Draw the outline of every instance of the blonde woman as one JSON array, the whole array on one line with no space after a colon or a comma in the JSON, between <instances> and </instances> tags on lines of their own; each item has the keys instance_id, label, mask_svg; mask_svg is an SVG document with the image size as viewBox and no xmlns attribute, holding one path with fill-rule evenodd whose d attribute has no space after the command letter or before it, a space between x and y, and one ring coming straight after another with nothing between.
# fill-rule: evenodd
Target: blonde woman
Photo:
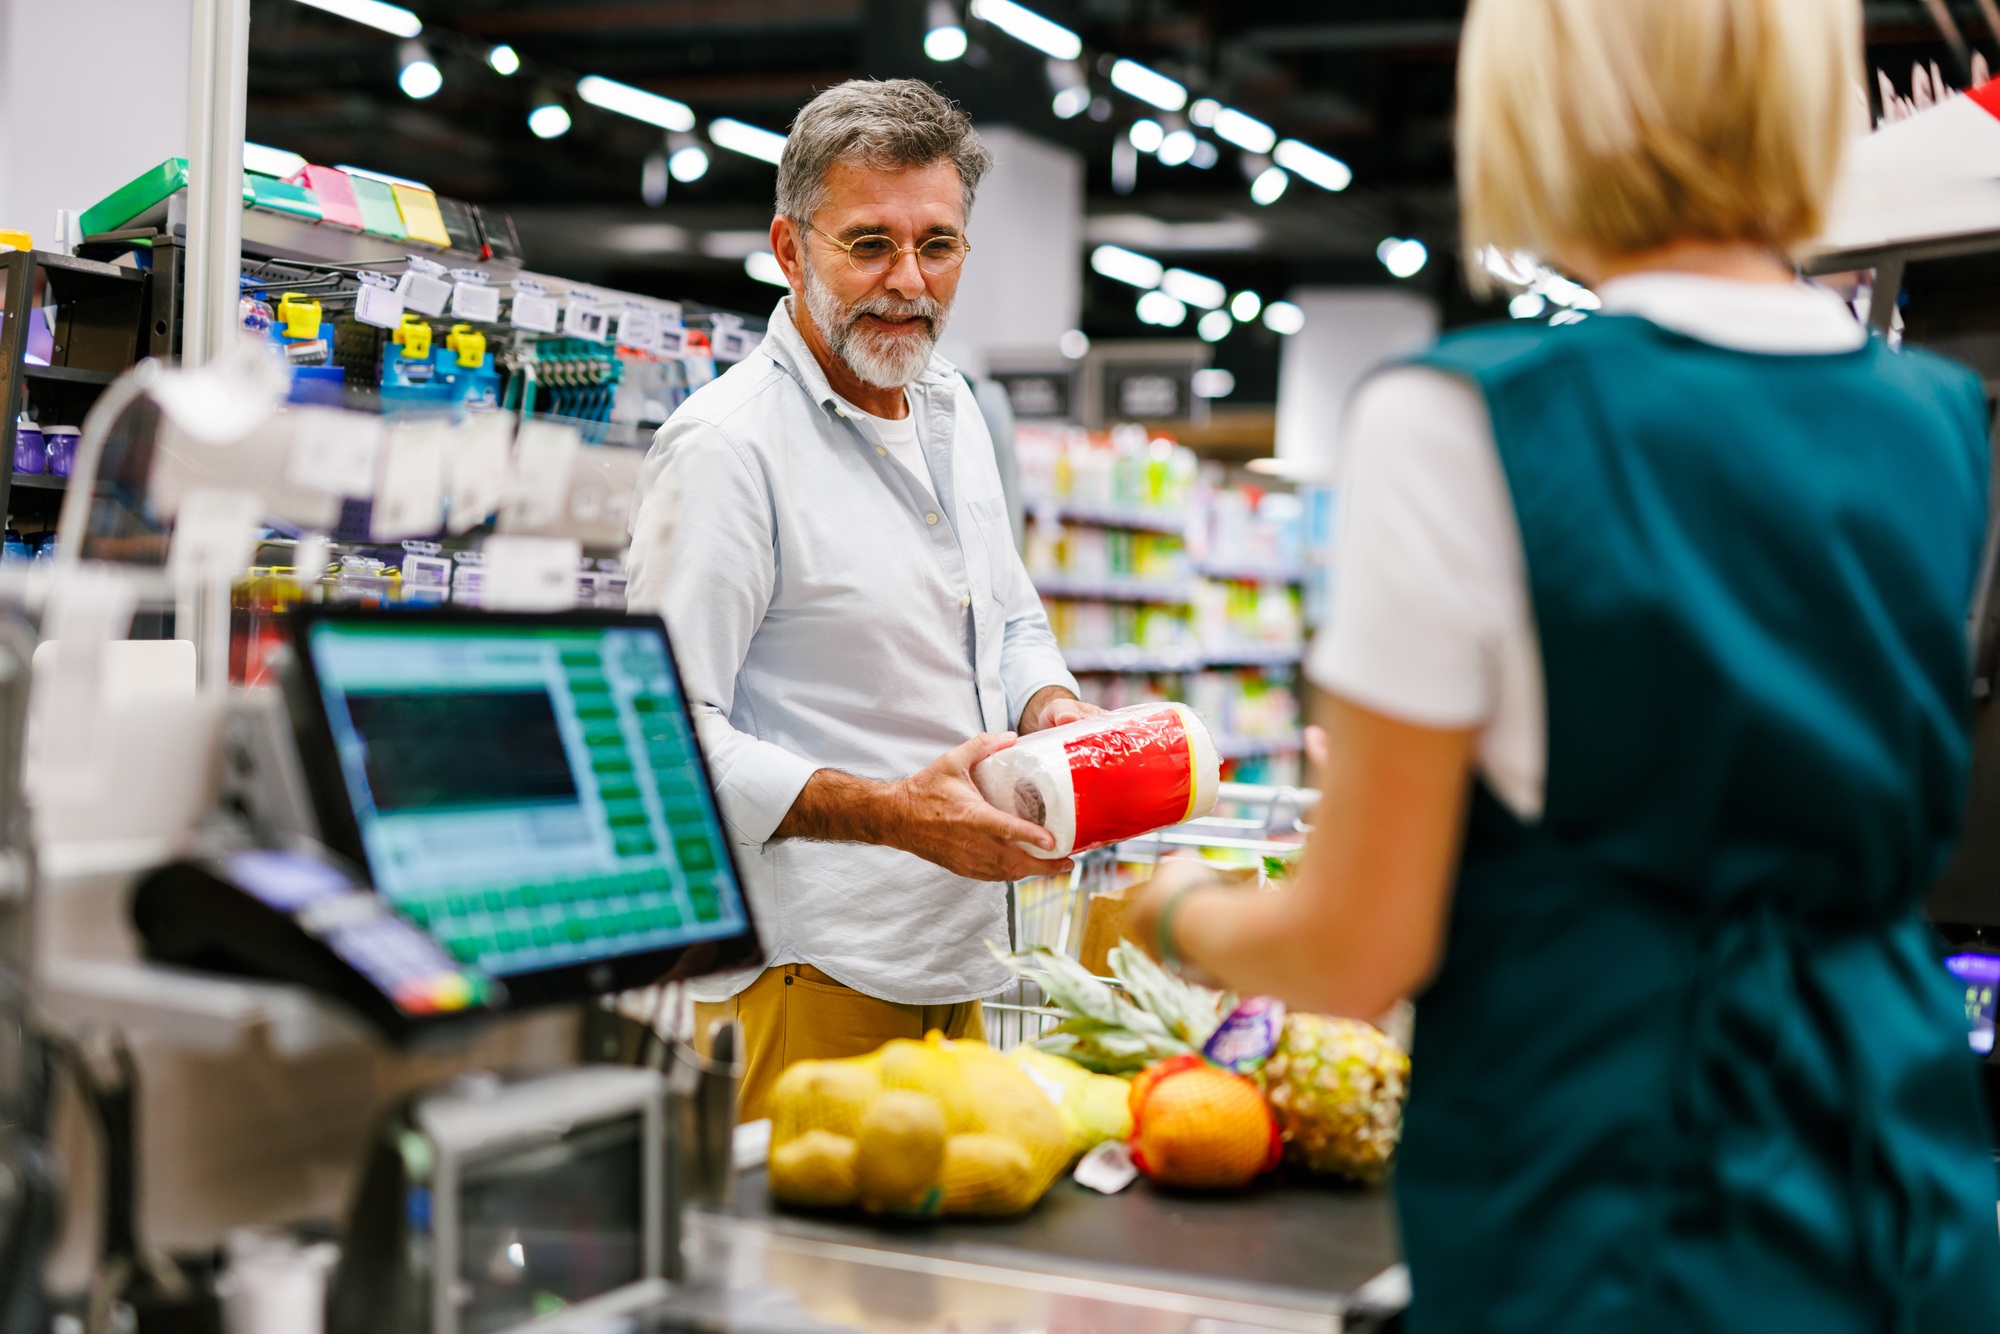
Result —
<instances>
[{"instance_id":1,"label":"blonde woman","mask_svg":"<svg viewBox=\"0 0 2000 1334\"><path fill-rule=\"evenodd\" d=\"M1916 906L1956 838L1969 753L1966 621L1985 526L1988 416L1977 378L1941 359L1872 342L1835 298L1798 283L1786 254L1817 232L1857 110L1861 22L1858 0L1472 0L1462 41L1458 143L1466 250L1529 251L1594 284L1604 308L1581 323L1474 329L1364 386L1346 431L1348 514L1333 622L1313 649L1308 672L1329 698L1325 813L1293 886L1272 895L1234 896L1190 863L1162 868L1133 925L1160 955L1236 988L1361 1017L1418 993L1414 1080L1396 1189L1414 1287L1413 1332L1510 1331L1992 1332L2000 1328L1996 1183L1961 1009Z\"/></svg>"}]
</instances>

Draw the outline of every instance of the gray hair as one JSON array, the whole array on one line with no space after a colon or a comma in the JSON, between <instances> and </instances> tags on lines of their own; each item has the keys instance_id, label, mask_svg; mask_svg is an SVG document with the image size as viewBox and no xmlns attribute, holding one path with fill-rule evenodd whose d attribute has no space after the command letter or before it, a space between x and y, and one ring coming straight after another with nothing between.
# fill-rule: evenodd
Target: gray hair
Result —
<instances>
[{"instance_id":1,"label":"gray hair","mask_svg":"<svg viewBox=\"0 0 2000 1334\"><path fill-rule=\"evenodd\" d=\"M930 85L914 78L883 81L851 80L821 92L800 111L791 128L777 172L776 207L778 213L804 223L826 201L826 175L837 161L891 171L926 166L947 158L956 168L962 184L964 209L969 219L977 185L994 161L962 109Z\"/></svg>"}]
</instances>

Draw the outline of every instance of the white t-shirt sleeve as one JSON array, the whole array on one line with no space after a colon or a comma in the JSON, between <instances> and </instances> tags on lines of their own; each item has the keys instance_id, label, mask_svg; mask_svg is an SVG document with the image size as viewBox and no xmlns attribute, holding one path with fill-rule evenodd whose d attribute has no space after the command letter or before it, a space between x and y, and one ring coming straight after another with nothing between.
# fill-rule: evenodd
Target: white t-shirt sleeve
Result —
<instances>
[{"instance_id":1,"label":"white t-shirt sleeve","mask_svg":"<svg viewBox=\"0 0 2000 1334\"><path fill-rule=\"evenodd\" d=\"M1349 416L1342 476L1342 515L1331 616L1311 647L1305 669L1316 685L1363 707L1419 726L1481 729L1480 765L1506 803L1526 817L1540 813L1546 750L1540 665L1518 528L1483 398L1473 385L1426 367L1385 371L1361 387Z\"/></svg>"}]
</instances>

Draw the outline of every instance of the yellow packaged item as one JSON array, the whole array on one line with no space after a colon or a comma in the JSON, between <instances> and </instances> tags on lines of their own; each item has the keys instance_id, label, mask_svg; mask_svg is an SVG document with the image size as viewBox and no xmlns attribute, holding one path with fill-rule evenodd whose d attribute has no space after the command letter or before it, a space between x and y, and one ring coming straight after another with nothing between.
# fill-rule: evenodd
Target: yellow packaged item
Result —
<instances>
[{"instance_id":1,"label":"yellow packaged item","mask_svg":"<svg viewBox=\"0 0 2000 1334\"><path fill-rule=\"evenodd\" d=\"M391 182L390 187L400 213L408 239L419 241L447 250L451 243L434 192L425 187Z\"/></svg>"},{"instance_id":2,"label":"yellow packaged item","mask_svg":"<svg viewBox=\"0 0 2000 1334\"><path fill-rule=\"evenodd\" d=\"M1090 1072L1074 1062L1023 1043L1005 1054L1016 1065L1052 1100L1070 1133L1072 1158L1080 1157L1106 1140L1125 1140L1131 1135L1130 1083L1122 1078Z\"/></svg>"},{"instance_id":3,"label":"yellow packaged item","mask_svg":"<svg viewBox=\"0 0 2000 1334\"><path fill-rule=\"evenodd\" d=\"M422 359L430 357L432 330L428 324L421 316L405 313L399 326L391 334L392 341L402 348L402 356L407 359Z\"/></svg>"},{"instance_id":4,"label":"yellow packaged item","mask_svg":"<svg viewBox=\"0 0 2000 1334\"><path fill-rule=\"evenodd\" d=\"M978 1042L951 1042L934 1033L923 1043L899 1039L866 1056L847 1060L799 1062L785 1071L770 1094L773 1125L769 1180L777 1200L802 1207L833 1208L857 1205L871 1213L907 1216L1002 1216L1022 1213L1038 1200L1072 1159L1072 1132L1048 1095L1014 1062Z\"/></svg>"}]
</instances>

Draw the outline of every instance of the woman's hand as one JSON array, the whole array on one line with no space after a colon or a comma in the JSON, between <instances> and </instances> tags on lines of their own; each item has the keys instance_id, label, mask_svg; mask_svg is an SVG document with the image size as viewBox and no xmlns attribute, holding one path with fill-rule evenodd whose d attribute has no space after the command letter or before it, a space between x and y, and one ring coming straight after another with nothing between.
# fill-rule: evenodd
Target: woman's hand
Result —
<instances>
[{"instance_id":1,"label":"woman's hand","mask_svg":"<svg viewBox=\"0 0 2000 1334\"><path fill-rule=\"evenodd\" d=\"M1159 921L1166 904L1177 893L1210 887L1220 887L1220 882L1199 858L1177 855L1160 860L1151 879L1146 882L1138 898L1128 907L1124 921L1125 937L1157 961L1164 961L1160 947Z\"/></svg>"}]
</instances>

